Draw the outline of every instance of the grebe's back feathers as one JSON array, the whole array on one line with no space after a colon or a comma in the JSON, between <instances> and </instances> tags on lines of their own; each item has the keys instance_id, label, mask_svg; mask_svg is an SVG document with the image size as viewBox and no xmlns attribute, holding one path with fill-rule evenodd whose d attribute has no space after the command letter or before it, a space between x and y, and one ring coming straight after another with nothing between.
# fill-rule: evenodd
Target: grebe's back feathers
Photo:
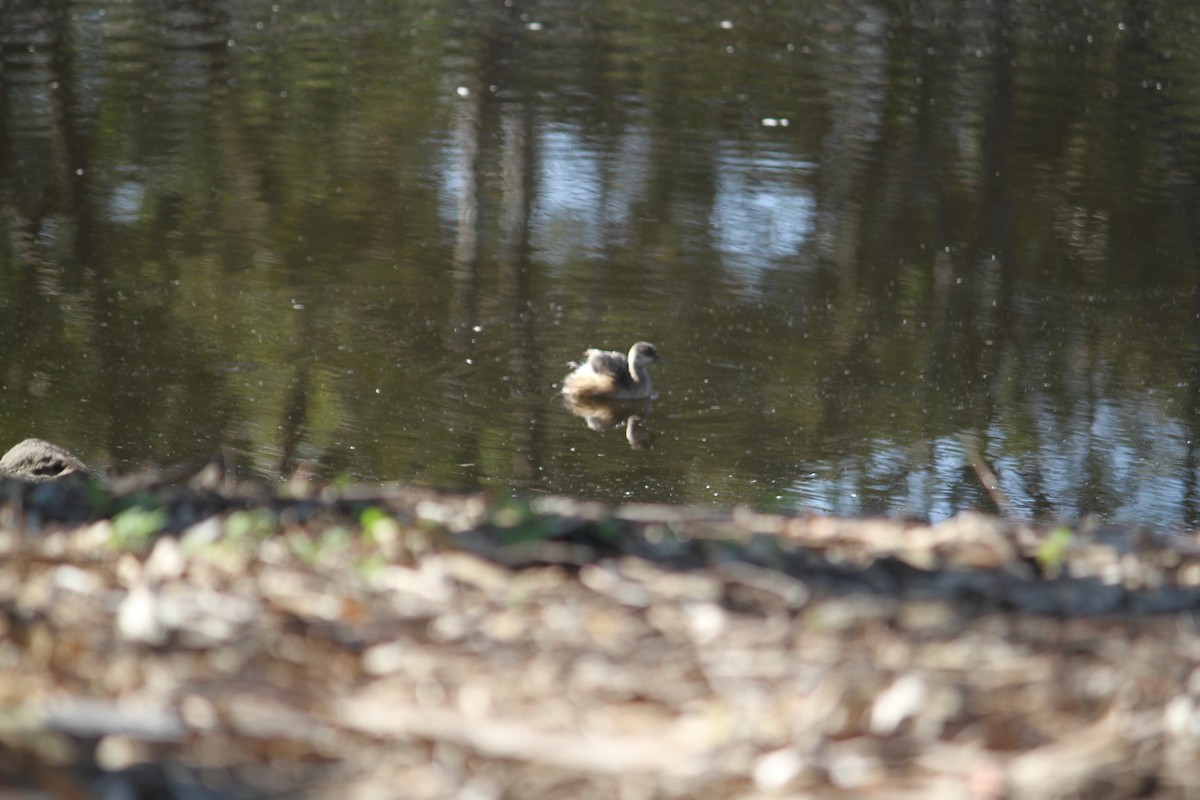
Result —
<instances>
[{"instance_id":1,"label":"grebe's back feathers","mask_svg":"<svg viewBox=\"0 0 1200 800\"><path fill-rule=\"evenodd\" d=\"M634 381L630 371L628 358L625 354L615 351L604 351L592 348L586 351L587 363L591 370L601 376L610 376L620 388L632 388Z\"/></svg>"}]
</instances>

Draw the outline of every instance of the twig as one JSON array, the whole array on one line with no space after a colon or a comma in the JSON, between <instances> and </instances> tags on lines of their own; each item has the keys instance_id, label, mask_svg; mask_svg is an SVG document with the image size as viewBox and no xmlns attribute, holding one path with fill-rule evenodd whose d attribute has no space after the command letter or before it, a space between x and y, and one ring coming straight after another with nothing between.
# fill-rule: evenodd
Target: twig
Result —
<instances>
[{"instance_id":1,"label":"twig","mask_svg":"<svg viewBox=\"0 0 1200 800\"><path fill-rule=\"evenodd\" d=\"M687 779L700 777L707 769L705 758L709 751L698 743L669 743L669 737L590 735L540 730L522 722L470 716L445 708L415 708L364 697L345 700L338 710L337 723L359 732L385 738L416 738L457 743L489 756L550 765L594 773L624 774L632 772L663 775Z\"/></svg>"}]
</instances>

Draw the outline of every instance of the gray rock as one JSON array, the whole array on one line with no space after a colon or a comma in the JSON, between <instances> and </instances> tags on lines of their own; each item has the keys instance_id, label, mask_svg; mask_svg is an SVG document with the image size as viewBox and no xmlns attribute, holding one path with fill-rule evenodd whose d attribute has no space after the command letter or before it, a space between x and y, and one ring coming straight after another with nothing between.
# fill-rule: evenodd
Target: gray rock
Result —
<instances>
[{"instance_id":1,"label":"gray rock","mask_svg":"<svg viewBox=\"0 0 1200 800\"><path fill-rule=\"evenodd\" d=\"M0 477L13 477L33 482L44 482L78 472L89 473L89 468L80 460L65 450L51 443L35 438L29 438L16 445L0 458Z\"/></svg>"}]
</instances>

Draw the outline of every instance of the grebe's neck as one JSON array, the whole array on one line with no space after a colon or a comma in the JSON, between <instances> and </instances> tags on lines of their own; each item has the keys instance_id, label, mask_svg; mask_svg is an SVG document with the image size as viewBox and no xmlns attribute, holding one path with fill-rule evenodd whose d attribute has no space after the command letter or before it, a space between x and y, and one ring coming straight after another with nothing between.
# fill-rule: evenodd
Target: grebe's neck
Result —
<instances>
[{"instance_id":1,"label":"grebe's neck","mask_svg":"<svg viewBox=\"0 0 1200 800\"><path fill-rule=\"evenodd\" d=\"M635 387L649 391L651 382L648 370L646 365L632 360L629 365L629 372Z\"/></svg>"},{"instance_id":2,"label":"grebe's neck","mask_svg":"<svg viewBox=\"0 0 1200 800\"><path fill-rule=\"evenodd\" d=\"M648 371L645 364L641 362L638 356L638 345L636 344L628 352L627 359L628 371L631 378L635 385L640 387L648 385L650 380Z\"/></svg>"}]
</instances>

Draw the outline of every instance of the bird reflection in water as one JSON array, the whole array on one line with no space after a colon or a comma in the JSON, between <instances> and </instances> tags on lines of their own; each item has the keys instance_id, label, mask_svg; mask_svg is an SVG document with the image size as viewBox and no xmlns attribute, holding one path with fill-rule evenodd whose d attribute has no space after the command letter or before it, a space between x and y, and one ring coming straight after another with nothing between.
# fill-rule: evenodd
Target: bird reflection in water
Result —
<instances>
[{"instance_id":1,"label":"bird reflection in water","mask_svg":"<svg viewBox=\"0 0 1200 800\"><path fill-rule=\"evenodd\" d=\"M642 400L611 400L581 397L564 393L564 404L571 413L584 419L589 428L596 431L609 430L624 424L627 442L635 449L647 449L652 445L654 436L645 426L645 421L651 410L652 402L649 398Z\"/></svg>"}]
</instances>

